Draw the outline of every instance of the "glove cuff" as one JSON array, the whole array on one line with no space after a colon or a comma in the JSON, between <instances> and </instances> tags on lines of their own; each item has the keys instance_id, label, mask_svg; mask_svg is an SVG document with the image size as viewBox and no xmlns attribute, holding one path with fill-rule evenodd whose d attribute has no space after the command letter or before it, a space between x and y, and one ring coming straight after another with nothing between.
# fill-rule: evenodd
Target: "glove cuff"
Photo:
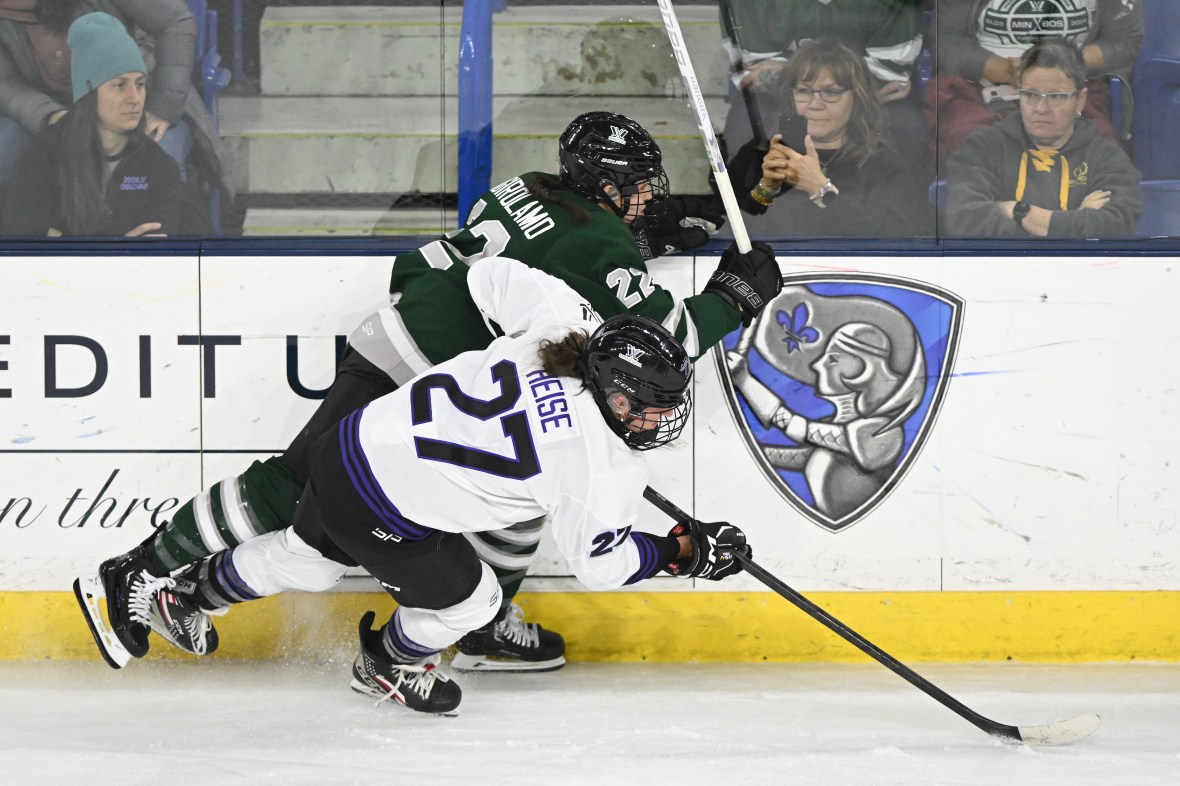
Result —
<instances>
[{"instance_id":1,"label":"glove cuff","mask_svg":"<svg viewBox=\"0 0 1180 786\"><path fill-rule=\"evenodd\" d=\"M679 537L687 535L691 538L692 532L688 525L682 522L676 524L669 532L667 540L674 546L663 563L663 570L671 575L681 578L691 578L691 572L694 566L697 555L697 549L695 542L689 555L681 559L676 559L680 549Z\"/></svg>"}]
</instances>

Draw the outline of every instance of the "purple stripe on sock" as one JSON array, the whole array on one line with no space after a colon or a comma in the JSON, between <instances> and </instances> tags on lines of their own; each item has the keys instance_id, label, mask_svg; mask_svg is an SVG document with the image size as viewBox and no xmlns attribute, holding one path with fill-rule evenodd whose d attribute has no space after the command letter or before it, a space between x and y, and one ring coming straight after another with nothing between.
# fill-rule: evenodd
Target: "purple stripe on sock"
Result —
<instances>
[{"instance_id":1,"label":"purple stripe on sock","mask_svg":"<svg viewBox=\"0 0 1180 786\"><path fill-rule=\"evenodd\" d=\"M394 654L400 657L418 660L432 656L441 650L427 648L414 642L406 636L402 628L399 610L394 613L390 623L385 627L385 646L393 651L389 654Z\"/></svg>"},{"instance_id":2,"label":"purple stripe on sock","mask_svg":"<svg viewBox=\"0 0 1180 786\"><path fill-rule=\"evenodd\" d=\"M232 560L233 550L216 554L213 559L210 574L210 579L213 584L221 588L225 594L232 596L238 602L257 599L263 597L253 591L244 580L240 577Z\"/></svg>"}]
</instances>

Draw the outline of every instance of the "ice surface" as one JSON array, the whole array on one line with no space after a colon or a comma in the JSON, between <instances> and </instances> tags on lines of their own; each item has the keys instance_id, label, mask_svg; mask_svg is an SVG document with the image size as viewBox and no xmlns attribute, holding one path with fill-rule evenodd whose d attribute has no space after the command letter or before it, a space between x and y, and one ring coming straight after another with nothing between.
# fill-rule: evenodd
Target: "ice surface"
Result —
<instances>
[{"instance_id":1,"label":"ice surface","mask_svg":"<svg viewBox=\"0 0 1180 786\"><path fill-rule=\"evenodd\" d=\"M319 665L210 662L135 661L119 673L102 664L0 664L0 782L7 784L119 784L460 784L743 784L872 785L1031 784L1173 786L1180 781L1180 665L1140 664L1053 666L1002 664L917 666L919 672L975 710L999 722L1030 726L1097 711L1103 723L1094 735L1067 747L1037 749L998 742L877 665L739 665L571 664L557 673L461 675L465 697L459 718L426 717L350 693L346 659Z\"/></svg>"}]
</instances>

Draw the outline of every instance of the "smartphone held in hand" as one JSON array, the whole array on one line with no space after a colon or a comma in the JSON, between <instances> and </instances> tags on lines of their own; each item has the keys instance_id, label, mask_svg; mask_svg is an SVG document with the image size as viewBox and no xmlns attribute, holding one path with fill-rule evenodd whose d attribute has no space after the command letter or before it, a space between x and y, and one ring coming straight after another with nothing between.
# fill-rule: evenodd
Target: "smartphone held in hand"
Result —
<instances>
[{"instance_id":1,"label":"smartphone held in hand","mask_svg":"<svg viewBox=\"0 0 1180 786\"><path fill-rule=\"evenodd\" d=\"M781 135L781 143L802 154L806 153L804 138L807 133L808 122L806 118L798 115L783 115L780 120L780 126L778 131Z\"/></svg>"}]
</instances>

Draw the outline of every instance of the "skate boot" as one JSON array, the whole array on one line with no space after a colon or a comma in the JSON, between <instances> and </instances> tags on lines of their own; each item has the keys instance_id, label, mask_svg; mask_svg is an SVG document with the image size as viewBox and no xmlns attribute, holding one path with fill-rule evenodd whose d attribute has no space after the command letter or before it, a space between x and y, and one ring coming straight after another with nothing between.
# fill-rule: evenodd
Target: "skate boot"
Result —
<instances>
[{"instance_id":1,"label":"skate boot","mask_svg":"<svg viewBox=\"0 0 1180 786\"><path fill-rule=\"evenodd\" d=\"M174 579L172 584L159 590L152 599L149 611L149 624L151 629L180 649L194 655L202 656L212 654L218 648L219 638L208 613L197 607L191 599L178 593Z\"/></svg>"},{"instance_id":2,"label":"skate boot","mask_svg":"<svg viewBox=\"0 0 1180 786\"><path fill-rule=\"evenodd\" d=\"M546 630L537 623L524 623L522 608L512 602L495 620L484 627L466 634L457 644L458 651L451 663L452 669L465 672L488 671L514 672L553 671L565 665L564 641L560 634Z\"/></svg>"},{"instance_id":3,"label":"skate boot","mask_svg":"<svg viewBox=\"0 0 1180 786\"><path fill-rule=\"evenodd\" d=\"M359 627L360 652L353 666L352 690L363 695L378 698L378 703L391 699L415 711L452 716L458 714L458 706L461 700L461 688L438 669L438 655L408 664L394 663L389 660L380 641L381 631L371 629L376 613L368 610L361 619Z\"/></svg>"},{"instance_id":4,"label":"skate boot","mask_svg":"<svg viewBox=\"0 0 1180 786\"><path fill-rule=\"evenodd\" d=\"M149 650L148 640L150 608L153 598L160 589L172 586L173 579L154 575L147 554L148 545L146 541L130 551L107 560L100 565L97 576L81 577L74 580L74 592L98 647L106 662L114 668L122 668L132 658L142 658ZM99 601L105 598L106 614L104 621Z\"/></svg>"}]
</instances>

